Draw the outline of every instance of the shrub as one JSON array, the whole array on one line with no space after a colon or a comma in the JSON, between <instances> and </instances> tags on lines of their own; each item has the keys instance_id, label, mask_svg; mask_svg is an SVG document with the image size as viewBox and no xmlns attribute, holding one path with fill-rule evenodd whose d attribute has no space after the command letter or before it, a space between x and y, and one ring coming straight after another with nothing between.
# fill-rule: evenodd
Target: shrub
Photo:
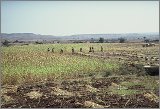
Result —
<instances>
[{"instance_id":1,"label":"shrub","mask_svg":"<svg viewBox=\"0 0 160 109\"><path fill-rule=\"evenodd\" d=\"M99 40L99 43L103 43L104 42L104 38L101 37Z\"/></svg>"},{"instance_id":2,"label":"shrub","mask_svg":"<svg viewBox=\"0 0 160 109\"><path fill-rule=\"evenodd\" d=\"M127 40L126 39L121 37L120 39L119 37L119 43L123 43Z\"/></svg>"},{"instance_id":3,"label":"shrub","mask_svg":"<svg viewBox=\"0 0 160 109\"><path fill-rule=\"evenodd\" d=\"M37 42L34 43L39 44L44 44L41 42L35 41Z\"/></svg>"},{"instance_id":4,"label":"shrub","mask_svg":"<svg viewBox=\"0 0 160 109\"><path fill-rule=\"evenodd\" d=\"M111 72L110 71L106 71L104 77L107 77L111 75Z\"/></svg>"},{"instance_id":5,"label":"shrub","mask_svg":"<svg viewBox=\"0 0 160 109\"><path fill-rule=\"evenodd\" d=\"M2 42L2 46L9 46L9 42L10 43L8 40L4 40L6 41Z\"/></svg>"},{"instance_id":6,"label":"shrub","mask_svg":"<svg viewBox=\"0 0 160 109\"><path fill-rule=\"evenodd\" d=\"M145 75L145 74L144 70L143 65L139 64L134 64L134 66L129 66L126 62L125 64L121 64L123 65L119 68L119 74L121 75L125 75L130 74L128 75L133 74L135 74L139 76Z\"/></svg>"}]
</instances>

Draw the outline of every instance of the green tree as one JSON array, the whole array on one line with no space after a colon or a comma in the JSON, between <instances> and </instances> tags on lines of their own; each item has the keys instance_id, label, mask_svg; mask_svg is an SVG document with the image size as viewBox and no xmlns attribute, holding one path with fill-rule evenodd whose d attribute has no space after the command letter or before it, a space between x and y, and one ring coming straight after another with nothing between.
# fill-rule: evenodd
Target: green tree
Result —
<instances>
[{"instance_id":1,"label":"green tree","mask_svg":"<svg viewBox=\"0 0 160 109\"><path fill-rule=\"evenodd\" d=\"M119 37L119 43L123 43L127 40L126 39L121 37L120 39Z\"/></svg>"},{"instance_id":2,"label":"green tree","mask_svg":"<svg viewBox=\"0 0 160 109\"><path fill-rule=\"evenodd\" d=\"M5 46L9 46L9 42L10 43L8 40L4 40L6 41L2 42L2 45Z\"/></svg>"},{"instance_id":3,"label":"green tree","mask_svg":"<svg viewBox=\"0 0 160 109\"><path fill-rule=\"evenodd\" d=\"M99 43L103 43L104 42L104 38L100 37L99 42Z\"/></svg>"}]
</instances>

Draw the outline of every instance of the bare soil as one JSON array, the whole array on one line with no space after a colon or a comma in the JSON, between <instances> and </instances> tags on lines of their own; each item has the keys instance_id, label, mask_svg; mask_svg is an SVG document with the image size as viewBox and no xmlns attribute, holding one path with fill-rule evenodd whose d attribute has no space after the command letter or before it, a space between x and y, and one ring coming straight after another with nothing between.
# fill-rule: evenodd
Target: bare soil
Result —
<instances>
[{"instance_id":1,"label":"bare soil","mask_svg":"<svg viewBox=\"0 0 160 109\"><path fill-rule=\"evenodd\" d=\"M91 80L81 79L75 79L64 80L60 82L53 82L49 81L42 83L37 83L30 85L30 84L15 86L3 86L1 90L1 100L2 102L1 107L4 108L57 108L108 108L106 107L113 108L123 108L121 107L136 108L145 107L158 108L159 106L159 101L155 101L151 99L151 94L149 94L148 90L143 94L126 95L124 96L116 94L111 94L107 92L108 87L114 84L118 84L123 81L125 80L125 78L121 79L121 77L112 77L108 78L105 77L101 78L92 78ZM129 88L131 89L142 90L145 90L145 86L133 86ZM128 79L132 79L128 77L126 77L126 81ZM150 97L146 97L147 94Z\"/></svg>"}]
</instances>

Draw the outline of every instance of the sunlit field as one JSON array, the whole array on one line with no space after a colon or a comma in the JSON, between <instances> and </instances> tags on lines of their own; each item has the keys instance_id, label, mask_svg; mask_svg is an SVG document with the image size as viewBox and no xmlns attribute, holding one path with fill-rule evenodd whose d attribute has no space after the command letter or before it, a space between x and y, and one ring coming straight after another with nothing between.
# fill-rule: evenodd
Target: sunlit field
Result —
<instances>
[{"instance_id":1,"label":"sunlit field","mask_svg":"<svg viewBox=\"0 0 160 109\"><path fill-rule=\"evenodd\" d=\"M76 55L72 55L71 52L72 46L75 50L75 52L79 52L79 49L82 48L82 52L84 53L88 53L90 45L94 47L94 53L100 53L100 47L103 46L103 49L105 53L120 53L139 54L144 54L149 53L153 56L158 55L158 48L156 47L144 48L139 44L117 44L119 43L111 44L104 44L98 43L100 44L52 44L34 45L14 46L6 47L2 47L2 74L3 72L2 84L14 84L28 82L41 81L49 79L52 80L60 78L68 78L77 77L81 74L88 74L92 73L99 72L113 71L114 74L118 70L122 63L123 62L116 59L101 59L92 57L88 57ZM60 49L63 49L63 54L60 54ZM50 49L54 48L54 54ZM50 48L49 52L48 53L47 49Z\"/></svg>"},{"instance_id":2,"label":"sunlit field","mask_svg":"<svg viewBox=\"0 0 160 109\"><path fill-rule=\"evenodd\" d=\"M39 81L49 79L61 78L63 77L67 78L74 77L70 75L74 75L75 76L81 73L86 73L99 72L109 70L117 69L119 65L116 61L110 60L105 60L87 57L78 56L69 54L70 52L71 54L71 47L73 47L77 50L80 46L81 47L87 52L88 47L89 49L89 44L84 45L80 44L61 44L63 45L55 44L46 45L38 45L20 46L16 46L6 47L2 48L2 55L3 59L2 62L3 76L2 83L5 84L13 84L27 82ZM48 53L47 48L52 48L54 47L55 49L55 53L49 52ZM59 53L60 49L64 49L64 54ZM96 45L95 46L98 48Z\"/></svg>"},{"instance_id":3,"label":"sunlit field","mask_svg":"<svg viewBox=\"0 0 160 109\"><path fill-rule=\"evenodd\" d=\"M151 76L146 73L143 67L145 65L155 65L159 64L159 51L159 47L157 43L155 46L147 47L143 47L141 43L81 43L79 44L38 44L22 45L24 46L17 45L6 47L1 47L2 52L1 53L2 59L1 63L2 71L2 85L3 89L1 90L2 96L2 107L91 107L95 108L114 107L158 107L158 101L159 83L158 76ZM89 52L91 46L94 48L94 52ZM75 100L77 100L81 103L71 103ZM137 101L138 98L141 98L141 101ZM60 53L61 49L63 50L63 53ZM101 47L103 47L103 51L101 51ZM80 48L82 48L82 52L80 52ZM74 53L72 53L72 49L74 49ZM93 95L97 97L93 99ZM111 101L107 101L108 98ZM25 103L26 101L29 105ZM54 48L54 51L51 50Z\"/></svg>"}]
</instances>

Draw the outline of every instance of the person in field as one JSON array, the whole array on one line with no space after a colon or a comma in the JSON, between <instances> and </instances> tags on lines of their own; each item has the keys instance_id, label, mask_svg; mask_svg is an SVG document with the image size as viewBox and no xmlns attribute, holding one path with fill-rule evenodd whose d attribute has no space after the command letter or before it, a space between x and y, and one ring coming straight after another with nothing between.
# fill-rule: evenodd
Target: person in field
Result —
<instances>
[{"instance_id":1,"label":"person in field","mask_svg":"<svg viewBox=\"0 0 160 109\"><path fill-rule=\"evenodd\" d=\"M82 52L82 48L80 48L80 52Z\"/></svg>"},{"instance_id":2,"label":"person in field","mask_svg":"<svg viewBox=\"0 0 160 109\"><path fill-rule=\"evenodd\" d=\"M72 54L74 54L74 51L75 53L73 46L72 48Z\"/></svg>"},{"instance_id":3,"label":"person in field","mask_svg":"<svg viewBox=\"0 0 160 109\"><path fill-rule=\"evenodd\" d=\"M48 47L47 51L49 52L50 50Z\"/></svg>"},{"instance_id":4,"label":"person in field","mask_svg":"<svg viewBox=\"0 0 160 109\"><path fill-rule=\"evenodd\" d=\"M101 45L101 52L103 52L103 47Z\"/></svg>"},{"instance_id":5,"label":"person in field","mask_svg":"<svg viewBox=\"0 0 160 109\"><path fill-rule=\"evenodd\" d=\"M89 52L92 52L92 48L91 46Z\"/></svg>"},{"instance_id":6,"label":"person in field","mask_svg":"<svg viewBox=\"0 0 160 109\"><path fill-rule=\"evenodd\" d=\"M63 49L61 49L60 52L61 55L63 53Z\"/></svg>"},{"instance_id":7,"label":"person in field","mask_svg":"<svg viewBox=\"0 0 160 109\"><path fill-rule=\"evenodd\" d=\"M54 53L54 48L52 48L52 53Z\"/></svg>"},{"instance_id":8,"label":"person in field","mask_svg":"<svg viewBox=\"0 0 160 109\"><path fill-rule=\"evenodd\" d=\"M94 48L92 46L92 51L94 54Z\"/></svg>"}]
</instances>

